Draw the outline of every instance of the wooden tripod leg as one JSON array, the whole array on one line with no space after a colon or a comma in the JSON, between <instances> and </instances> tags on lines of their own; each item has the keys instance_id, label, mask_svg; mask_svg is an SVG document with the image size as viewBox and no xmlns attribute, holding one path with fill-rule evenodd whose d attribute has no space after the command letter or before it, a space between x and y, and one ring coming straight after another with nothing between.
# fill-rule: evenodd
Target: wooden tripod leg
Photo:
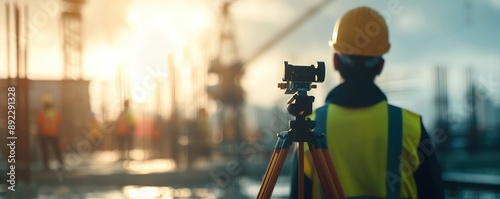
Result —
<instances>
[{"instance_id":1,"label":"wooden tripod leg","mask_svg":"<svg viewBox=\"0 0 500 199\"><path fill-rule=\"evenodd\" d=\"M340 182L334 182L334 179L335 177L331 171L327 162L324 154L322 149L317 149L316 152L317 152L319 157L320 157L319 160L321 167L323 167L325 175L323 177L327 179L325 180L328 184L329 189L330 188L333 195L333 198L340 198L339 193L335 184Z\"/></svg>"},{"instance_id":2,"label":"wooden tripod leg","mask_svg":"<svg viewBox=\"0 0 500 199\"><path fill-rule=\"evenodd\" d=\"M344 192L340 181L331 157L328 149L321 149L323 152L324 159L325 159L331 174L333 178L335 187L338 193L339 198L343 199L345 198L345 194Z\"/></svg>"},{"instance_id":3,"label":"wooden tripod leg","mask_svg":"<svg viewBox=\"0 0 500 199\"><path fill-rule=\"evenodd\" d=\"M266 172L263 183L258 194L257 199L269 199L271 196L276 183L282 168L288 152L289 148L289 146L285 147L287 148L275 149L275 152Z\"/></svg>"},{"instance_id":4,"label":"wooden tripod leg","mask_svg":"<svg viewBox=\"0 0 500 199\"><path fill-rule=\"evenodd\" d=\"M313 159L317 174L321 184L323 193L325 198L334 198L334 196L332 192L331 192L333 187L328 187L328 183L325 178L325 173L324 169L321 165L317 151L317 150L314 145L309 144L310 152Z\"/></svg>"},{"instance_id":5,"label":"wooden tripod leg","mask_svg":"<svg viewBox=\"0 0 500 199\"><path fill-rule=\"evenodd\" d=\"M272 185L268 187L270 191L266 192L265 198L267 199L271 197L271 196L280 173L283 166L289 150L289 146L288 146L285 148L281 149L281 151L277 160L276 167L273 174L275 177L271 178L270 185Z\"/></svg>"},{"instance_id":6,"label":"wooden tripod leg","mask_svg":"<svg viewBox=\"0 0 500 199\"><path fill-rule=\"evenodd\" d=\"M271 172L272 174L276 164L276 162L278 157L281 149L275 149L272 154L271 159L266 170L258 195L257 198L263 198L263 194L268 191L267 189L269 185L270 178L272 177Z\"/></svg>"},{"instance_id":7,"label":"wooden tripod leg","mask_svg":"<svg viewBox=\"0 0 500 199\"><path fill-rule=\"evenodd\" d=\"M282 164L279 164L280 160L282 157L284 153L284 149L277 149L278 152L275 160L274 165L272 165L270 172L270 177L267 185L266 186L266 190L263 195L263 198L270 198L274 189L276 182L282 167Z\"/></svg>"}]
</instances>

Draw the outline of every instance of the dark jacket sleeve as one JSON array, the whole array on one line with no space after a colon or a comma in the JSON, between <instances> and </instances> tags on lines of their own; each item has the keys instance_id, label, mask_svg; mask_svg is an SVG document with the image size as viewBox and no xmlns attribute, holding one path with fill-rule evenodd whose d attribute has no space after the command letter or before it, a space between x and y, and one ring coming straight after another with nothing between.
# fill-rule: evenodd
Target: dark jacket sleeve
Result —
<instances>
[{"instance_id":1,"label":"dark jacket sleeve","mask_svg":"<svg viewBox=\"0 0 500 199\"><path fill-rule=\"evenodd\" d=\"M436 153L433 143L423 125L421 123L421 136L418 149L418 153L420 162L418 169L413 173L414 177L417 187L418 194L418 198L425 199L429 198L438 199L445 199L444 189L444 185L441 178L441 173L440 168L437 161L435 153Z\"/></svg>"},{"instance_id":2,"label":"dark jacket sleeve","mask_svg":"<svg viewBox=\"0 0 500 199\"><path fill-rule=\"evenodd\" d=\"M297 154L296 150L294 150L293 155L291 173L291 180L290 199L295 199L299 198L298 195L298 161ZM304 175L303 177L304 179L304 193L305 197L303 198L312 198L312 179L310 179Z\"/></svg>"}]
</instances>

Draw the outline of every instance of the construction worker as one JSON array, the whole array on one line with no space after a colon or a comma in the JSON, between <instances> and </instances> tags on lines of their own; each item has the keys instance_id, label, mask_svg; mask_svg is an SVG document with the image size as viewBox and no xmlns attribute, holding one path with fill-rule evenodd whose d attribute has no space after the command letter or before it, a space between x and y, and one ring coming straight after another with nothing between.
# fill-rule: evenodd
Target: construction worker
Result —
<instances>
[{"instance_id":1,"label":"construction worker","mask_svg":"<svg viewBox=\"0 0 500 199\"><path fill-rule=\"evenodd\" d=\"M42 152L42 158L44 170L49 170L48 157L48 153L47 148L50 147L52 148L59 164L60 169L64 167L59 140L59 133L61 122L61 116L53 107L51 100L45 97L42 101L42 110L38 113L36 122L39 134L41 150Z\"/></svg>"},{"instance_id":2,"label":"construction worker","mask_svg":"<svg viewBox=\"0 0 500 199\"><path fill-rule=\"evenodd\" d=\"M326 138L331 156L344 192L347 198L430 198L437 199L444 198L444 190L437 161L432 143L422 123L422 118L418 115L407 110L388 104L386 96L374 83L375 77L381 73L384 63L382 55L389 51L388 30L387 25L381 15L374 10L366 7L360 7L351 10L341 17L336 23L330 45L334 50L333 60L335 70L339 72L342 78L342 83L336 87L328 94L325 105L315 110L310 118L316 121L315 132L326 132ZM304 160L304 186L305 198L321 198L321 187L309 152L306 150ZM291 197L296 199L298 190L297 159L295 154L292 172L292 180Z\"/></svg>"},{"instance_id":3,"label":"construction worker","mask_svg":"<svg viewBox=\"0 0 500 199\"><path fill-rule=\"evenodd\" d=\"M89 136L93 143L100 144L101 141L102 143L103 134L101 128L101 126L95 115L95 113L91 112L89 122L88 124Z\"/></svg>"},{"instance_id":4,"label":"construction worker","mask_svg":"<svg viewBox=\"0 0 500 199\"><path fill-rule=\"evenodd\" d=\"M124 100L124 106L122 111L118 117L115 122L115 132L118 141L120 153L120 159L125 160L130 158L130 152L133 147L133 138L135 130L135 121L133 116L129 108L129 100Z\"/></svg>"}]
</instances>

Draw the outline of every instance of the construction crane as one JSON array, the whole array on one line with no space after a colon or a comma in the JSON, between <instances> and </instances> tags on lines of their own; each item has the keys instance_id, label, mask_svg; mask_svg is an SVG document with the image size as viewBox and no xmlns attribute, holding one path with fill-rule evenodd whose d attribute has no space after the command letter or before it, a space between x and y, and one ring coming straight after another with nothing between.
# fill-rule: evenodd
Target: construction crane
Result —
<instances>
[{"instance_id":1,"label":"construction crane","mask_svg":"<svg viewBox=\"0 0 500 199\"><path fill-rule=\"evenodd\" d=\"M231 18L229 11L231 5L234 1L223 2L221 8L221 12L218 49L216 55L211 61L208 69L208 73L218 75L219 84L207 87L208 95L215 100L222 102L223 106L219 115L218 122L221 127L223 139L226 144L230 141L239 142L242 129L240 125L243 120L241 112L244 99L244 94L243 89L240 83L242 75L244 74L243 67L237 46L234 30L234 23ZM227 151L236 151L233 149L227 149Z\"/></svg>"},{"instance_id":2,"label":"construction crane","mask_svg":"<svg viewBox=\"0 0 500 199\"><path fill-rule=\"evenodd\" d=\"M60 16L62 25L63 41L62 43L64 75L61 86L62 90L61 94L62 100L61 109L64 116L61 132L66 132L60 136L63 144L76 143L80 138L79 129L85 128L87 124L87 119L90 114L89 93L88 94L89 83L90 82L82 79L83 71L83 58L82 53L83 49L82 28L82 17L81 10L86 1L84 0L62 0L62 12Z\"/></svg>"},{"instance_id":3,"label":"construction crane","mask_svg":"<svg viewBox=\"0 0 500 199\"><path fill-rule=\"evenodd\" d=\"M213 87L208 87L208 94L213 98L220 101L225 104L236 106L243 102L243 90L240 84L240 79L244 72L242 66L241 60L237 46L234 30L234 23L229 14L229 8L234 1L226 2L222 5L219 37L219 43L216 55L210 64L208 73L216 73L219 77L219 84Z\"/></svg>"},{"instance_id":4,"label":"construction crane","mask_svg":"<svg viewBox=\"0 0 500 199\"><path fill-rule=\"evenodd\" d=\"M85 1L86 0L63 0L64 6L64 10L61 15L63 38L64 65L64 79L82 79L82 23L81 8Z\"/></svg>"},{"instance_id":5,"label":"construction crane","mask_svg":"<svg viewBox=\"0 0 500 199\"><path fill-rule=\"evenodd\" d=\"M226 1L222 3L221 10L218 39L218 48L215 55L211 61L208 71L209 75L216 76L218 80L216 85L207 86L207 92L212 99L220 102L223 106L219 114L219 124L222 128L223 139L225 144L234 143L240 143L243 132L242 124L244 120L242 110L244 103L244 98L245 92L241 85L241 79L244 75L245 69L250 63L258 58L312 17L333 0L324 0L309 9L287 26L277 33L266 42L252 55L248 59L244 60L240 57L236 41L235 28L230 12L231 5L238 1ZM230 147L226 150L235 151Z\"/></svg>"}]
</instances>

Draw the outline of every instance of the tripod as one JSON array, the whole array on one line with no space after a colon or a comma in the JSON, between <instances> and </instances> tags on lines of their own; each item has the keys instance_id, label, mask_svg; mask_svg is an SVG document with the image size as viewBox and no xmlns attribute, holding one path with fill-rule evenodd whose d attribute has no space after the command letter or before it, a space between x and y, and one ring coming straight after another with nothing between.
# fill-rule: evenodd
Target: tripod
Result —
<instances>
[{"instance_id":1,"label":"tripod","mask_svg":"<svg viewBox=\"0 0 500 199\"><path fill-rule=\"evenodd\" d=\"M325 132L314 132L315 122L305 116L312 114L312 104L314 101L314 96L308 96L307 92L311 87L309 83L309 86L297 88L297 92L287 101L287 109L290 114L295 116L295 120L289 121L289 131L284 131L278 134L278 139L269 164L265 173L257 198L260 199L269 199L275 186L278 177L280 173L289 150L291 143L298 142L298 192L299 198L304 198L304 170L303 166L304 162L304 141L308 144L314 164L322 189L324 198L344 199L345 195L342 188L332 161L325 138ZM286 84L277 85L284 90Z\"/></svg>"}]
</instances>

